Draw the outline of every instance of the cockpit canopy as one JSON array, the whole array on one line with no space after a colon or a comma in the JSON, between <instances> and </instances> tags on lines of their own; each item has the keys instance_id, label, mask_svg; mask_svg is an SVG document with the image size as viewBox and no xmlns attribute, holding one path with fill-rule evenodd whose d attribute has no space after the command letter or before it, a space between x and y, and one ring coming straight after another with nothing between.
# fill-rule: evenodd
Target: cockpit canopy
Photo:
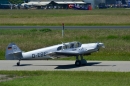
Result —
<instances>
[{"instance_id":1,"label":"cockpit canopy","mask_svg":"<svg viewBox=\"0 0 130 86\"><path fill-rule=\"evenodd\" d=\"M68 49L81 47L82 44L79 42L69 42L67 43L63 43L63 45L58 47L57 49L58 51L61 50Z\"/></svg>"}]
</instances>

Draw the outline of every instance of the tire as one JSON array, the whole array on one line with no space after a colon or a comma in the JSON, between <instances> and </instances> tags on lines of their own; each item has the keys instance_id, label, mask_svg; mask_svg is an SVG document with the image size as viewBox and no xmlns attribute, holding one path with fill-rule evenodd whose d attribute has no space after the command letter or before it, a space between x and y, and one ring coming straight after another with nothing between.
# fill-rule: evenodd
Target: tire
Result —
<instances>
[{"instance_id":1,"label":"tire","mask_svg":"<svg viewBox=\"0 0 130 86\"><path fill-rule=\"evenodd\" d=\"M76 60L75 62L75 66L81 66L81 61L80 60Z\"/></svg>"},{"instance_id":2,"label":"tire","mask_svg":"<svg viewBox=\"0 0 130 86\"><path fill-rule=\"evenodd\" d=\"M17 66L20 66L20 62L17 62Z\"/></svg>"}]
</instances>

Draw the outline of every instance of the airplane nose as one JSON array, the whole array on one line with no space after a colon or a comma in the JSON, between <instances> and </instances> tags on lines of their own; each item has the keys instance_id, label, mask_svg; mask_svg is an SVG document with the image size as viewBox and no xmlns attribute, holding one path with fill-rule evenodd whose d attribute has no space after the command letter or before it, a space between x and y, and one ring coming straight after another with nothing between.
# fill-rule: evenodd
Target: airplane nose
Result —
<instances>
[{"instance_id":1,"label":"airplane nose","mask_svg":"<svg viewBox=\"0 0 130 86\"><path fill-rule=\"evenodd\" d=\"M105 48L104 44L102 43L98 43L98 46L104 48Z\"/></svg>"}]
</instances>

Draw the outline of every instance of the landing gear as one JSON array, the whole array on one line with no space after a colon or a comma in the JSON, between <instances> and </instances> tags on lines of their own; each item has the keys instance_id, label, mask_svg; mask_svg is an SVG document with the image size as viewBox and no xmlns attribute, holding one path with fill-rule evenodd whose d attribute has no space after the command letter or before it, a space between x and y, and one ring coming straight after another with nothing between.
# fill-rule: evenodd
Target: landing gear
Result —
<instances>
[{"instance_id":1,"label":"landing gear","mask_svg":"<svg viewBox=\"0 0 130 86\"><path fill-rule=\"evenodd\" d=\"M18 63L17 61L17 66L20 66L20 59Z\"/></svg>"},{"instance_id":2,"label":"landing gear","mask_svg":"<svg viewBox=\"0 0 130 86\"><path fill-rule=\"evenodd\" d=\"M20 66L20 62L17 62L17 66Z\"/></svg>"},{"instance_id":3,"label":"landing gear","mask_svg":"<svg viewBox=\"0 0 130 86\"><path fill-rule=\"evenodd\" d=\"M75 66L81 66L81 61L80 60L76 60L75 62Z\"/></svg>"},{"instance_id":4,"label":"landing gear","mask_svg":"<svg viewBox=\"0 0 130 86\"><path fill-rule=\"evenodd\" d=\"M87 65L85 64L87 64L87 62L84 58L83 60L83 56L81 54L80 56L81 60L80 61L77 55L76 57L75 66Z\"/></svg>"}]
</instances>

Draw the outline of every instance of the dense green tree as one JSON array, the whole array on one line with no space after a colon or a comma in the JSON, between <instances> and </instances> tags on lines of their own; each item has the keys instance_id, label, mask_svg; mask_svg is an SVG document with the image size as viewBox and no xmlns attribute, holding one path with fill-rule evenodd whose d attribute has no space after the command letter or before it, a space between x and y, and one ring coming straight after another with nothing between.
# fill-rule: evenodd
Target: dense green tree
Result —
<instances>
[{"instance_id":1,"label":"dense green tree","mask_svg":"<svg viewBox=\"0 0 130 86\"><path fill-rule=\"evenodd\" d=\"M9 2L13 3L11 4L16 4L23 3L25 1L23 0L9 0Z\"/></svg>"}]
</instances>

